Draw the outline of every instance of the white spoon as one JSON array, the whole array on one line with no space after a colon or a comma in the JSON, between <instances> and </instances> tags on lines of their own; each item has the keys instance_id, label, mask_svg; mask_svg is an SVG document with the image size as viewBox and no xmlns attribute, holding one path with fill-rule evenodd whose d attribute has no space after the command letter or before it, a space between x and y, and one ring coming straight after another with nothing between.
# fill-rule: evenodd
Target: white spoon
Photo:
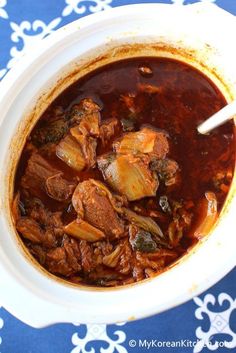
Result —
<instances>
[{"instance_id":1,"label":"white spoon","mask_svg":"<svg viewBox=\"0 0 236 353\"><path fill-rule=\"evenodd\" d=\"M223 108L214 114L205 121L198 126L197 129L200 134L206 134L215 128L223 124L233 118L235 114L236 116L236 100L234 100Z\"/></svg>"}]
</instances>

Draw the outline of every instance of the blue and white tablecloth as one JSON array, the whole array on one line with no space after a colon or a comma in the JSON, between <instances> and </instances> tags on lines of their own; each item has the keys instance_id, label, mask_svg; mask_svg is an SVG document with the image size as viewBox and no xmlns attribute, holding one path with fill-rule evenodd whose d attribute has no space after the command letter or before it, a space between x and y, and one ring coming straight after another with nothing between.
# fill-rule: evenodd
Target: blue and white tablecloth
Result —
<instances>
[{"instance_id":1,"label":"blue and white tablecloth","mask_svg":"<svg viewBox=\"0 0 236 353\"><path fill-rule=\"evenodd\" d=\"M0 353L105 353L111 353L172 352L177 353L218 351L224 353L236 352L236 268L222 280L204 293L183 305L153 317L134 322L115 325L85 325L59 324L41 329L34 329L24 324L11 315L0 305ZM189 0L141 0L38 0L0 0L0 80L11 69L22 54L37 42L61 26L90 13L96 12L120 5L143 2L158 2L184 5L197 2ZM232 13L236 15L236 0L202 0L202 2L213 2Z\"/></svg>"}]
</instances>

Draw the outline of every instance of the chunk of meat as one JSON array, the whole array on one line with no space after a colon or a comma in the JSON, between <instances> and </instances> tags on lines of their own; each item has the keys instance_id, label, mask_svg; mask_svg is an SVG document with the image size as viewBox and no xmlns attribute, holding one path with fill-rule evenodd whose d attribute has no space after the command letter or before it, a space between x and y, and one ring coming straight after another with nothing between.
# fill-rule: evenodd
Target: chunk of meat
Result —
<instances>
[{"instance_id":1,"label":"chunk of meat","mask_svg":"<svg viewBox=\"0 0 236 353\"><path fill-rule=\"evenodd\" d=\"M121 237L124 233L124 226L123 222L119 217L114 207L115 203L115 199L111 195L110 193L106 191L107 189L103 184L92 179L90 179L78 184L72 198L72 203L75 209L78 213L80 217L95 227L101 230L110 238L117 238Z\"/></svg>"},{"instance_id":2,"label":"chunk of meat","mask_svg":"<svg viewBox=\"0 0 236 353\"><path fill-rule=\"evenodd\" d=\"M79 124L79 128L82 134L85 135L89 135L97 137L99 136L99 126L101 118L100 115L100 111L101 109L98 104L96 104L93 100L89 98L86 98L82 100L81 99L80 103L73 106L69 114L69 118L71 119L71 123L75 122Z\"/></svg>"},{"instance_id":3,"label":"chunk of meat","mask_svg":"<svg viewBox=\"0 0 236 353\"><path fill-rule=\"evenodd\" d=\"M115 134L115 132L119 124L119 123L118 119L114 118L113 118L103 121L100 127L100 137L102 141L102 144L105 145Z\"/></svg>"},{"instance_id":4,"label":"chunk of meat","mask_svg":"<svg viewBox=\"0 0 236 353\"><path fill-rule=\"evenodd\" d=\"M89 272L94 269L93 254L92 248L88 243L87 241L83 240L81 240L80 243L81 261L81 263L83 271L88 273Z\"/></svg>"},{"instance_id":5,"label":"chunk of meat","mask_svg":"<svg viewBox=\"0 0 236 353\"><path fill-rule=\"evenodd\" d=\"M71 125L72 124L75 123L79 123L84 114L99 111L101 110L100 106L94 102L91 98L84 98L86 99L82 99L78 104L74 104L71 108L67 114L67 120L69 120Z\"/></svg>"},{"instance_id":6,"label":"chunk of meat","mask_svg":"<svg viewBox=\"0 0 236 353\"><path fill-rule=\"evenodd\" d=\"M80 249L79 242L74 239L70 239L69 237L65 236L64 235L63 246L65 249L67 257L67 261L70 266L71 266L73 270L77 272L81 270L81 263L80 265L81 259L81 253Z\"/></svg>"},{"instance_id":7,"label":"chunk of meat","mask_svg":"<svg viewBox=\"0 0 236 353\"><path fill-rule=\"evenodd\" d=\"M45 191L45 181L50 177L59 173L59 171L53 167L39 154L37 153L33 153L29 159L28 162L25 172L25 173L21 179L21 185L24 189L29 190L32 195L41 197L41 195L40 191L46 192Z\"/></svg>"},{"instance_id":8,"label":"chunk of meat","mask_svg":"<svg viewBox=\"0 0 236 353\"><path fill-rule=\"evenodd\" d=\"M45 222L45 226L51 227L55 235L55 236L60 237L63 235L63 230L62 213L60 212L48 212L47 210L48 215L48 219L46 223Z\"/></svg>"},{"instance_id":9,"label":"chunk of meat","mask_svg":"<svg viewBox=\"0 0 236 353\"><path fill-rule=\"evenodd\" d=\"M80 130L79 126L78 125L70 129L71 134L76 140L79 144L83 154L87 168L94 168L96 164L96 156L97 140L94 138L87 135L83 135Z\"/></svg>"},{"instance_id":10,"label":"chunk of meat","mask_svg":"<svg viewBox=\"0 0 236 353\"><path fill-rule=\"evenodd\" d=\"M71 197L74 190L76 186L76 182L70 182L66 180L63 178L61 173L54 175L46 179L45 185L47 194L52 198L58 201L65 201L69 199Z\"/></svg>"},{"instance_id":11,"label":"chunk of meat","mask_svg":"<svg viewBox=\"0 0 236 353\"><path fill-rule=\"evenodd\" d=\"M71 275L73 272L71 268L68 264L66 260L66 252L64 248L63 247L59 247L49 251L47 254L46 261L46 266L48 270L52 273L67 276Z\"/></svg>"},{"instance_id":12,"label":"chunk of meat","mask_svg":"<svg viewBox=\"0 0 236 353\"><path fill-rule=\"evenodd\" d=\"M117 270L121 273L125 275L129 274L132 270L133 264L133 254L128 239L125 238L121 244L122 252L118 266Z\"/></svg>"},{"instance_id":13,"label":"chunk of meat","mask_svg":"<svg viewBox=\"0 0 236 353\"><path fill-rule=\"evenodd\" d=\"M96 112L101 110L100 106L96 103L90 98L85 98L81 100L80 103L72 107L73 110L75 106L77 110L77 116L82 115L85 113L89 113Z\"/></svg>"},{"instance_id":14,"label":"chunk of meat","mask_svg":"<svg viewBox=\"0 0 236 353\"><path fill-rule=\"evenodd\" d=\"M46 256L46 266L50 272L68 277L79 272L81 270L80 259L81 258L79 245L76 240L72 239L65 238L65 239L61 247L58 247L49 251Z\"/></svg>"},{"instance_id":15,"label":"chunk of meat","mask_svg":"<svg viewBox=\"0 0 236 353\"><path fill-rule=\"evenodd\" d=\"M42 229L38 223L34 220L28 217L23 217L17 220L16 227L17 231L21 233L21 234L24 238L29 240L33 243L38 244L42 243L44 238L44 233Z\"/></svg>"},{"instance_id":16,"label":"chunk of meat","mask_svg":"<svg viewBox=\"0 0 236 353\"><path fill-rule=\"evenodd\" d=\"M144 269L146 268L150 268L154 270L156 270L161 269L164 265L165 262L163 257L152 259L154 258L148 258L150 257L146 254L138 251L136 253L136 258L138 263L140 267Z\"/></svg>"},{"instance_id":17,"label":"chunk of meat","mask_svg":"<svg viewBox=\"0 0 236 353\"><path fill-rule=\"evenodd\" d=\"M36 199L33 199L28 206L27 211L28 215L34 220L39 223L41 227L49 232L54 234L56 238L61 237L63 236L64 232L62 218L61 220L62 213L60 212L52 212L47 209L40 200Z\"/></svg>"},{"instance_id":18,"label":"chunk of meat","mask_svg":"<svg viewBox=\"0 0 236 353\"><path fill-rule=\"evenodd\" d=\"M113 248L112 244L108 241L98 241L95 243L93 243L93 260L96 265L97 266L103 264L103 258L108 255L112 252Z\"/></svg>"},{"instance_id":19,"label":"chunk of meat","mask_svg":"<svg viewBox=\"0 0 236 353\"><path fill-rule=\"evenodd\" d=\"M81 131L83 135L89 135L97 137L99 136L99 124L101 119L100 117L100 113L98 112L94 112L84 115L79 124L80 131Z\"/></svg>"},{"instance_id":20,"label":"chunk of meat","mask_svg":"<svg viewBox=\"0 0 236 353\"><path fill-rule=\"evenodd\" d=\"M126 196L129 201L132 201L140 199L144 197L155 196L159 184L157 176L149 168L149 164L150 160L148 156L143 155L137 156L131 154L117 155L111 154L107 154L102 156L98 160L98 168L102 171L104 179L113 189L117 191L121 194Z\"/></svg>"},{"instance_id":21,"label":"chunk of meat","mask_svg":"<svg viewBox=\"0 0 236 353\"><path fill-rule=\"evenodd\" d=\"M167 138L167 134L162 131L158 131L148 127L143 127L140 131L127 133L119 140L114 142L113 147L116 152L122 154L137 154L141 153L143 154L147 154L152 157L161 158L165 158L165 157L169 151L169 144Z\"/></svg>"},{"instance_id":22,"label":"chunk of meat","mask_svg":"<svg viewBox=\"0 0 236 353\"><path fill-rule=\"evenodd\" d=\"M160 272L162 271L165 266L166 266L178 257L178 254L174 251L163 249L159 249L159 250L153 253L142 253L138 251L135 254L134 264L133 271L133 277L138 281L142 280L142 279L151 277L155 276Z\"/></svg>"},{"instance_id":23,"label":"chunk of meat","mask_svg":"<svg viewBox=\"0 0 236 353\"><path fill-rule=\"evenodd\" d=\"M142 267L138 264L140 263L135 263L134 268L133 266L133 271L132 275L136 282L143 280L145 277L144 271Z\"/></svg>"},{"instance_id":24,"label":"chunk of meat","mask_svg":"<svg viewBox=\"0 0 236 353\"><path fill-rule=\"evenodd\" d=\"M54 234L48 230L43 230L41 226L33 219L28 217L22 217L17 221L16 226L17 231L21 233L21 234L24 238L29 240L33 243L38 244L42 244L46 246L46 247L50 247L55 246L56 240Z\"/></svg>"},{"instance_id":25,"label":"chunk of meat","mask_svg":"<svg viewBox=\"0 0 236 353\"><path fill-rule=\"evenodd\" d=\"M30 244L29 249L31 254L38 260L41 265L44 265L46 260L46 251L41 245L37 244Z\"/></svg>"}]
</instances>

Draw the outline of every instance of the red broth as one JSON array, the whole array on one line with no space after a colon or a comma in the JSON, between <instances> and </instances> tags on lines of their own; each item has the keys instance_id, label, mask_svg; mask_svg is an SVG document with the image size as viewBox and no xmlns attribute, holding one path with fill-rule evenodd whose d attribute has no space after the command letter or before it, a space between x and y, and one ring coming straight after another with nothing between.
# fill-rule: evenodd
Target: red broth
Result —
<instances>
[{"instance_id":1,"label":"red broth","mask_svg":"<svg viewBox=\"0 0 236 353\"><path fill-rule=\"evenodd\" d=\"M142 57L112 63L88 74L69 87L51 104L40 118L27 140L19 162L15 179L15 198L13 204L13 213L17 229L27 248L40 264L50 272L71 282L101 286L115 286L139 281L157 275L186 252L210 231L222 208L232 181L235 160L234 129L233 123L227 123L206 136L198 134L196 126L227 104L220 90L202 73L184 63L164 58L148 58Z\"/></svg>"}]
</instances>

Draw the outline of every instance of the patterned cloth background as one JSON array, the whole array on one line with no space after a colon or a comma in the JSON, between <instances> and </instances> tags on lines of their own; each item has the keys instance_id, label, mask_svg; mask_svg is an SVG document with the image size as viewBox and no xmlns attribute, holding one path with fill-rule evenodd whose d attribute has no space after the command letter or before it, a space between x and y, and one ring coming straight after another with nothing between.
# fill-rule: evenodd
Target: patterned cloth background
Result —
<instances>
[{"instance_id":1,"label":"patterned cloth background","mask_svg":"<svg viewBox=\"0 0 236 353\"><path fill-rule=\"evenodd\" d=\"M225 353L236 352L236 269L235 269L217 284L206 292L183 305L156 316L139 321L117 325L85 325L59 324L41 329L34 329L24 324L12 316L0 306L0 353L100 353L112 353L167 352L182 353L187 352L202 353L213 351ZM161 0L157 1L149 0L45 0L38 1L31 0L0 0L0 80L10 70L25 51L31 49L40 40L61 26L90 13L96 12L121 5L142 2L159 2L184 5L197 2L189 0ZM202 0L202 2L213 2L236 15L236 0Z\"/></svg>"}]
</instances>

